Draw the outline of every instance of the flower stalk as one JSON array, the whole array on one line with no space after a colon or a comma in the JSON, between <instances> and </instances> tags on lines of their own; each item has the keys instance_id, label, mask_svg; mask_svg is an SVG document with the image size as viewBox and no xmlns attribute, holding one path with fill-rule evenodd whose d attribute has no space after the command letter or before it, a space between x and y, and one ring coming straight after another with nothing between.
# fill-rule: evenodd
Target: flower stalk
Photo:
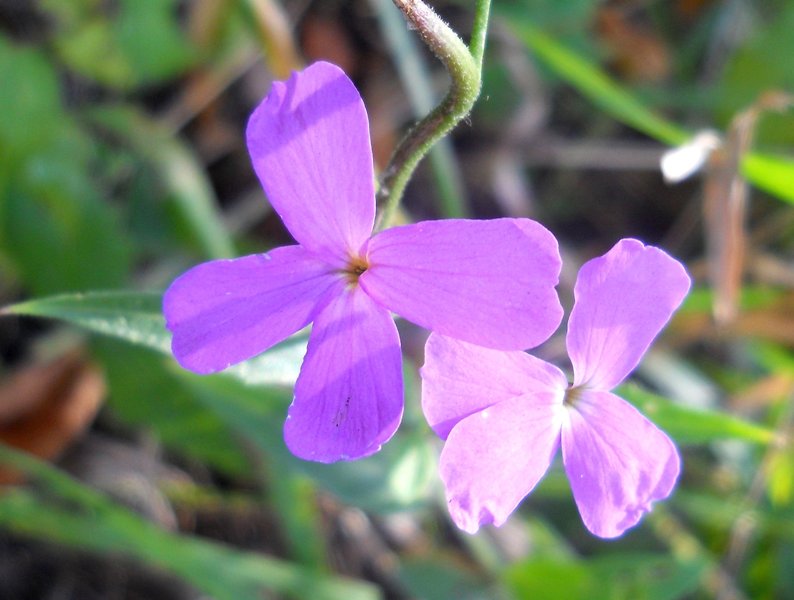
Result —
<instances>
[{"instance_id":1,"label":"flower stalk","mask_svg":"<svg viewBox=\"0 0 794 600\"><path fill-rule=\"evenodd\" d=\"M471 47L467 47L457 34L429 7L421 0L392 0L410 24L444 65L451 77L450 89L439 105L413 127L400 142L382 175L378 195L378 204L383 208L375 228L379 230L389 226L402 198L405 188L417 165L435 143L446 135L463 119L469 114L480 93L481 87L481 71L487 25L490 10L490 0L477 0Z\"/></svg>"}]
</instances>

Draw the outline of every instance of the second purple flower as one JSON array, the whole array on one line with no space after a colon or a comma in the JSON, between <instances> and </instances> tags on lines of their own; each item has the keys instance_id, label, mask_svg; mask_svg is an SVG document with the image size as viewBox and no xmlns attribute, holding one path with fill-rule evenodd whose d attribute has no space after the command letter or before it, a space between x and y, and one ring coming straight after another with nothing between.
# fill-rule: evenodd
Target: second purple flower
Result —
<instances>
[{"instance_id":1,"label":"second purple flower","mask_svg":"<svg viewBox=\"0 0 794 600\"><path fill-rule=\"evenodd\" d=\"M544 227L529 219L499 219L488 221L448 220L397 227L372 235L375 213L373 168L366 111L355 86L338 67L320 61L274 87L250 118L246 136L253 164L269 200L298 244L236 259L211 261L194 267L175 280L164 294L163 307L167 325L173 334L172 351L181 366L198 373L213 373L261 353L313 321L313 328L284 429L286 446L298 457L323 462L361 458L377 451L394 433L402 417L403 393L400 342L391 312L438 333L492 349L523 350L540 344L556 329L563 315L555 290L561 265L556 240Z\"/></svg>"},{"instance_id":2,"label":"second purple flower","mask_svg":"<svg viewBox=\"0 0 794 600\"><path fill-rule=\"evenodd\" d=\"M573 494L586 527L597 536L612 539L638 523L654 502L669 496L680 471L680 459L672 441L630 404L611 391L629 375L688 292L691 282L683 266L664 252L633 239L623 239L603 256L589 261L580 269L574 290L575 302L568 324L566 342L574 373L571 385L558 367L523 352L494 351L435 334L431 335L426 346L426 363L422 369L424 413L430 425L445 441L439 466L452 518L461 529L474 534L482 524L501 525L546 472L560 447Z\"/></svg>"}]
</instances>

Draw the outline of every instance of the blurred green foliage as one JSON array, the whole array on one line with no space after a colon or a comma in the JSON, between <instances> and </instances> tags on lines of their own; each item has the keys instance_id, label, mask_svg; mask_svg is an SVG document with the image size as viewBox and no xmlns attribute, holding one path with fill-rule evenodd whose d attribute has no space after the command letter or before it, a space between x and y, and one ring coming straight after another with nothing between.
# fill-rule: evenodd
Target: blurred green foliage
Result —
<instances>
[{"instance_id":1,"label":"blurred green foliage","mask_svg":"<svg viewBox=\"0 0 794 600\"><path fill-rule=\"evenodd\" d=\"M489 530L475 537L450 533L443 519L436 467L438 444L419 416L415 366L406 361L407 415L400 433L378 455L352 464L318 465L296 460L285 449L280 432L307 339L299 333L265 354L220 375L202 378L182 371L171 361L158 290L183 268L202 259L233 256L237 246L263 248L275 240L249 240L230 231L228 207L222 206L200 153L160 107L187 85L194 73L216 75L236 49L253 47L260 34L250 20L252 3L222 0L212 35L189 35L184 3L176 0L38 0L32 8L47 25L29 39L0 26L0 295L11 305L3 314L53 318L97 335L89 344L109 383L108 410L127 426L148 431L170 450L203 464L228 481L243 482L244 494L274 511L288 541L285 561L233 550L189 536L165 532L48 465L0 448L0 461L26 472L39 487L16 489L0 496L0 524L9 531L101 552L120 552L167 569L213 597L246 599L272 593L299 598L370 598L378 595L373 586L329 575L326 525L317 500L319 492L379 516L407 513L426 530L423 546L398 559L395 577L406 593L419 598L550 598L661 599L711 597L738 589L748 598L794 597L794 450L791 443L794 354L790 343L756 330L705 337L687 351L666 350L722 401L777 382L760 405L747 410L735 402L703 407L684 394L670 400L632 383L620 392L669 432L685 449L685 469L678 493L631 534L610 544L585 537L560 470L554 470L512 519L513 530L532 542L518 554L505 555ZM651 24L670 54L672 65L666 80L637 83L621 76L595 23L603 4L592 0L500 0L493 9L500 26L542 76L547 93L573 95L598 130L643 135L673 146L686 140L693 125L727 128L736 115L769 90L793 91L794 2L706 3L698 18L681 32L683 3L637 3L633 10ZM794 116L786 111L762 118L754 148L741 165L745 176L766 196L764 206L781 224L791 219L794 196ZM484 102L474 120L497 123L529 102L500 53L486 59ZM745 285L741 310L768 316L791 297L791 281L781 277L776 286ZM712 295L702 286L686 301L681 320L708 319ZM791 229L786 229L772 250L784 264L791 261ZM718 65L717 72L700 76L708 57ZM733 17L740 26L737 38L725 33ZM709 46L719 41L728 49L720 55ZM454 189L458 181L441 182L437 187Z\"/></svg>"}]
</instances>

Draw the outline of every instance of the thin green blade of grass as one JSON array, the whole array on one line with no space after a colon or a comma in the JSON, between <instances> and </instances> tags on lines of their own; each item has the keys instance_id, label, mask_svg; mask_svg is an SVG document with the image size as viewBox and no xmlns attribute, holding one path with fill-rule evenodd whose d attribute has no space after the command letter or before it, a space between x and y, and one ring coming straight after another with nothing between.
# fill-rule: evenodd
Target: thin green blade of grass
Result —
<instances>
[{"instance_id":1,"label":"thin green blade of grass","mask_svg":"<svg viewBox=\"0 0 794 600\"><path fill-rule=\"evenodd\" d=\"M511 11L502 9L501 14L509 19L509 23L517 35L529 49L560 77L575 87L604 111L620 121L655 139L672 146L680 145L691 137L691 133L663 118L649 109L631 94L603 72L597 65L573 52L552 38L534 27L524 19L510 18Z\"/></svg>"},{"instance_id":2,"label":"thin green blade of grass","mask_svg":"<svg viewBox=\"0 0 794 600\"><path fill-rule=\"evenodd\" d=\"M679 443L690 444L708 443L716 440L735 439L758 444L768 444L774 441L775 433L767 428L723 412L690 408L676 403L631 384L623 384L617 393L634 405Z\"/></svg>"}]
</instances>

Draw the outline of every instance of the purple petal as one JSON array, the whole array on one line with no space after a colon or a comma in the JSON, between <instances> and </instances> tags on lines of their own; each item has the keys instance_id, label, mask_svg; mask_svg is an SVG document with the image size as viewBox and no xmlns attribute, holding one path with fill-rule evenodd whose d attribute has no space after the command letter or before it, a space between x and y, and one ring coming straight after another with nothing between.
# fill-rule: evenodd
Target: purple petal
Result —
<instances>
[{"instance_id":1,"label":"purple petal","mask_svg":"<svg viewBox=\"0 0 794 600\"><path fill-rule=\"evenodd\" d=\"M332 254L343 260L358 252L371 233L375 211L373 167L366 110L355 86L339 68L327 62L318 62L293 75L287 82L275 82L270 93L252 114L247 127L247 142L254 168L272 205L296 240L308 249Z\"/></svg>"},{"instance_id":2,"label":"purple petal","mask_svg":"<svg viewBox=\"0 0 794 600\"><path fill-rule=\"evenodd\" d=\"M658 248L647 246L636 240L624 239L619 242L605 255L587 262L580 270L575 287L575 304L568 324L567 345L574 370L574 384L602 390L610 390L620 383L636 366L656 335L660 332L689 290L690 280L683 266Z\"/></svg>"},{"instance_id":3,"label":"purple petal","mask_svg":"<svg viewBox=\"0 0 794 600\"><path fill-rule=\"evenodd\" d=\"M615 538L637 523L645 513L650 511L652 502L666 498L672 491L680 470L680 460L675 446L667 436L626 401L608 392L584 391L573 408L569 408L562 430L562 446L564 463L576 503L585 525L593 534L605 538Z\"/></svg>"},{"instance_id":4,"label":"purple petal","mask_svg":"<svg viewBox=\"0 0 794 600\"><path fill-rule=\"evenodd\" d=\"M530 492L545 473L558 447L562 415L562 394L555 392L541 392L507 399L463 419L451 431L441 454L439 469L445 488L449 512L456 525L469 533L475 533L481 525L492 523L497 526L502 525L522 499Z\"/></svg>"},{"instance_id":5,"label":"purple petal","mask_svg":"<svg viewBox=\"0 0 794 600\"><path fill-rule=\"evenodd\" d=\"M331 268L300 246L290 246L275 249L266 254L253 255L231 260L219 260L203 263L189 270L176 279L164 293L163 310L168 328L173 333L172 352L181 366L197 373L213 373L260 353L308 324L321 297L339 278L331 273Z\"/></svg>"},{"instance_id":6,"label":"purple petal","mask_svg":"<svg viewBox=\"0 0 794 600\"><path fill-rule=\"evenodd\" d=\"M532 392L557 390L562 394L567 386L566 377L555 366L520 351L501 351L484 348L434 333L429 338L425 348L425 363L421 370L422 384L422 407L427 422L441 438L446 438L453 427L462 419L502 401Z\"/></svg>"},{"instance_id":7,"label":"purple petal","mask_svg":"<svg viewBox=\"0 0 794 600\"><path fill-rule=\"evenodd\" d=\"M360 458L374 453L393 435L401 420L403 405L403 386L399 338L392 317L358 288L347 289L340 287L339 293L316 317L309 341L308 348L295 389L295 396L284 427L285 441L292 453L301 458L326 463Z\"/></svg>"},{"instance_id":8,"label":"purple petal","mask_svg":"<svg viewBox=\"0 0 794 600\"><path fill-rule=\"evenodd\" d=\"M544 342L557 327L562 317L562 311L555 289L560 269L560 259L556 241L549 231L530 219L497 219L488 221L455 220L431 221L386 230L373 237L368 244L369 269L360 277L360 284L375 300L408 320L433 331L482 346L504 350L522 350Z\"/></svg>"}]
</instances>

